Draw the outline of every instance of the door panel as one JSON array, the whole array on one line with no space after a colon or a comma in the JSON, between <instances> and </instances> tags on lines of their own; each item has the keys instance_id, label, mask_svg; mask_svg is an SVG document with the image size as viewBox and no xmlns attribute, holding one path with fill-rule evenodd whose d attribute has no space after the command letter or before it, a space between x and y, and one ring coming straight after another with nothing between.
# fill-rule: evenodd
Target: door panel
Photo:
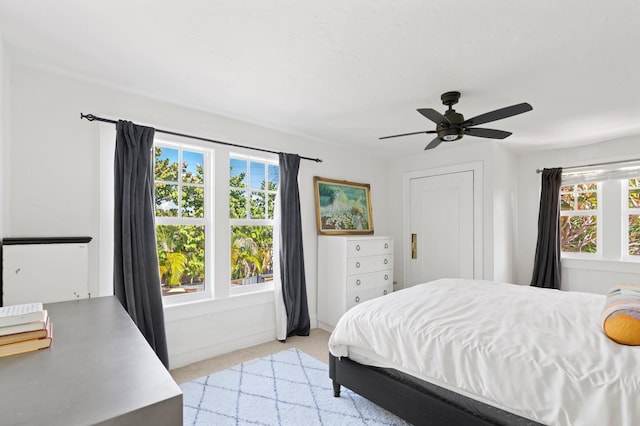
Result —
<instances>
[{"instance_id":1,"label":"door panel","mask_svg":"<svg viewBox=\"0 0 640 426\"><path fill-rule=\"evenodd\" d=\"M417 234L417 258L410 261L410 279L409 286L441 278L474 278L474 202L473 198L474 172L470 170L459 172L411 179L410 193L411 201L410 232Z\"/></svg>"}]
</instances>

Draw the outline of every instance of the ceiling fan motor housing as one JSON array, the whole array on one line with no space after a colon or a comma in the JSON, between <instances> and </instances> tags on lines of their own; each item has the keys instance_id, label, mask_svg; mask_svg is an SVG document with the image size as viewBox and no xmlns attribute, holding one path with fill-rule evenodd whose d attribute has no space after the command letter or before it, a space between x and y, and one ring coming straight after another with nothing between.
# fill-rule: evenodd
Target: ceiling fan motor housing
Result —
<instances>
[{"instance_id":1,"label":"ceiling fan motor housing","mask_svg":"<svg viewBox=\"0 0 640 426\"><path fill-rule=\"evenodd\" d=\"M463 129L461 125L464 121L463 115L456 112L455 110L451 109L451 105L449 105L449 109L444 113L444 117L447 119L448 123L446 122L439 123L437 131L439 137L442 141L447 142L454 141L462 138L463 134Z\"/></svg>"}]
</instances>

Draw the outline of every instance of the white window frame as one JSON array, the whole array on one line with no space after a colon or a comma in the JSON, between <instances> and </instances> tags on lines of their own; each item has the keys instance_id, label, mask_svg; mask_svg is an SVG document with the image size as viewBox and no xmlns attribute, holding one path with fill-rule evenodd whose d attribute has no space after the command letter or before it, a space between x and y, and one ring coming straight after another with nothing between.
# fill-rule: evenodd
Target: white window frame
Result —
<instances>
[{"instance_id":1,"label":"white window frame","mask_svg":"<svg viewBox=\"0 0 640 426\"><path fill-rule=\"evenodd\" d=\"M574 261L587 260L605 263L615 270L625 263L624 267L635 273L640 265L640 256L628 256L628 214L640 213L640 209L628 209L628 179L640 177L640 161L614 161L595 166L587 166L563 172L562 186L584 183L599 182L598 205L598 249L599 256L584 254L561 252L562 259L569 260L568 266Z\"/></svg>"},{"instance_id":2,"label":"white window frame","mask_svg":"<svg viewBox=\"0 0 640 426\"><path fill-rule=\"evenodd\" d=\"M155 138L154 143L154 150L156 146L178 149L179 153L178 162L178 186L192 186L180 180L181 173L182 155L183 150L202 153L204 158L204 218L167 217L155 216L155 225L201 225L205 227L205 269L204 290L192 293L162 296L163 304L167 306L213 298L214 292L215 275L214 252L214 224L212 218L214 192L212 188L213 178L213 150L199 145L181 143ZM178 206L181 206L181 200L182 191L179 192ZM170 184L176 184L176 182L166 182Z\"/></svg>"},{"instance_id":3,"label":"white window frame","mask_svg":"<svg viewBox=\"0 0 640 426\"><path fill-rule=\"evenodd\" d=\"M629 180L634 178L628 178L623 180L621 185L622 189L622 213L621 217L622 231L622 240L623 244L622 249L622 255L623 261L634 262L640 262L640 255L629 255L629 215L640 215L640 208L630 208L628 200L629 194ZM640 178L640 173L638 173L638 178Z\"/></svg>"},{"instance_id":4,"label":"white window frame","mask_svg":"<svg viewBox=\"0 0 640 426\"><path fill-rule=\"evenodd\" d=\"M271 226L273 231L273 241L272 250L279 246L277 240L279 237L277 230L274 211L274 218L254 219L249 218L243 219L233 219L229 217L229 198L227 198L227 212L229 243L229 249L227 253L228 264L231 265L231 244L230 239L232 226ZM236 152L230 152L228 158L228 165L232 159L237 159L247 161L247 174L246 178L247 184L247 188L232 188L228 186L227 195L233 189L243 190L250 193L260 191L250 188L250 162L265 164L265 173L268 173L268 165L280 166L278 160L267 156L260 156L248 155ZM237 286L231 284L231 271L229 267L228 281L229 291L229 295L235 295L265 291L272 291L274 287L273 281ZM268 194L274 194L277 202L277 192L264 190L268 200ZM249 197L246 200L246 211L250 213L250 202ZM230 182L230 174L226 180ZM278 182L278 189L279 191L280 182ZM277 267L274 261L274 269ZM273 259L277 258L274 253Z\"/></svg>"},{"instance_id":5,"label":"white window frame","mask_svg":"<svg viewBox=\"0 0 640 426\"><path fill-rule=\"evenodd\" d=\"M559 215L568 217L573 216L596 216L596 253L568 252L562 251L562 241L561 244L561 258L588 259L601 259L603 251L602 242L604 234L603 229L604 227L605 229L602 212L602 182L575 182L565 183L564 180L561 184L561 188L565 186L573 185L574 187L581 184L597 184L596 192L598 209L582 210L577 209L577 198L575 201L575 205L573 210L561 210ZM579 192L595 192L593 191L574 191L574 193Z\"/></svg>"}]
</instances>

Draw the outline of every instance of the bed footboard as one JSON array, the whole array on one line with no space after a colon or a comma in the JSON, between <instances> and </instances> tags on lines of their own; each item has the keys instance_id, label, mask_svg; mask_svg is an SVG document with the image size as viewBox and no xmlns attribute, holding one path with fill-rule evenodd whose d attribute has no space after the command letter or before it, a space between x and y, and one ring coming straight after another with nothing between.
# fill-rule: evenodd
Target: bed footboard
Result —
<instances>
[{"instance_id":1,"label":"bed footboard","mask_svg":"<svg viewBox=\"0 0 640 426\"><path fill-rule=\"evenodd\" d=\"M486 406L496 414L495 418L490 418L477 412L470 411L449 400L431 389L402 381L388 374L382 369L362 365L345 357L337 358L329 354L329 375L333 382L334 397L340 397L340 387L344 386L401 418L415 425L446 426L454 424L462 424L470 426L503 425L539 425L537 423L492 407Z\"/></svg>"}]
</instances>

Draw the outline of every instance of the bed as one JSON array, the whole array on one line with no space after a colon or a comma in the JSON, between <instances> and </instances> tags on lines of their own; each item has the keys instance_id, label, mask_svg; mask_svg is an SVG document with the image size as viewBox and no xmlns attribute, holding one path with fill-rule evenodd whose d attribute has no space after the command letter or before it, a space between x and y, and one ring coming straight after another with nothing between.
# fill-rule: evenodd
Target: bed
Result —
<instances>
[{"instance_id":1,"label":"bed","mask_svg":"<svg viewBox=\"0 0 640 426\"><path fill-rule=\"evenodd\" d=\"M640 390L640 347L616 344L602 332L600 320L606 296L579 292L568 292L480 280L444 279L415 286L366 302L347 311L337 324L329 340L330 360L330 376L334 384L334 395L339 396L341 385L351 389L413 424L448 425L636 425L640 416L640 404L636 403Z\"/></svg>"}]
</instances>

